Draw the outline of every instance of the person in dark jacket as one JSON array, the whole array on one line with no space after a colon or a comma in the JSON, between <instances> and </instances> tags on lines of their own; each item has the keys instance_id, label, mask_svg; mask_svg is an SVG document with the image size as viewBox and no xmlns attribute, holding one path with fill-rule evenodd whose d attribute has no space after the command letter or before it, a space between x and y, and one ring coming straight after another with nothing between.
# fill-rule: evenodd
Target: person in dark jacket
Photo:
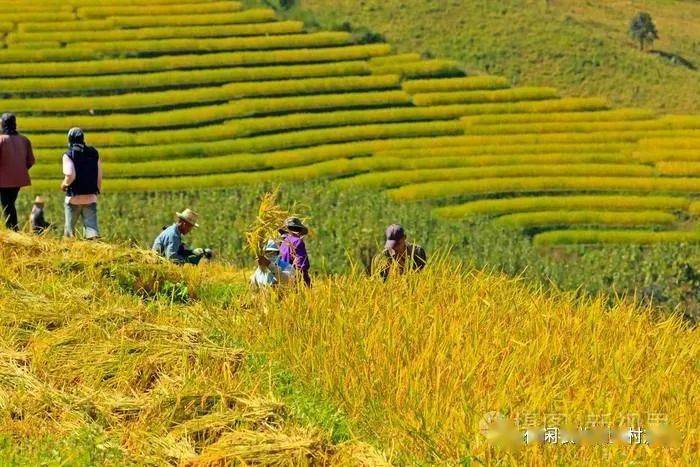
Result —
<instances>
[{"instance_id":1,"label":"person in dark jacket","mask_svg":"<svg viewBox=\"0 0 700 467\"><path fill-rule=\"evenodd\" d=\"M408 243L406 239L406 234L404 228L399 224L392 224L385 230L385 248L379 259L380 264L378 269L382 278L386 280L393 269L399 274L404 274L407 270L420 271L424 268L427 263L427 255L424 249L419 245Z\"/></svg>"},{"instance_id":2,"label":"person in dark jacket","mask_svg":"<svg viewBox=\"0 0 700 467\"><path fill-rule=\"evenodd\" d=\"M17 213L15 205L20 189L31 184L29 169L34 165L35 161L31 143L28 138L18 133L15 114L6 113L1 116L2 135L0 135L0 202L1 208L0 212L7 228L14 230L19 230Z\"/></svg>"},{"instance_id":3,"label":"person in dark jacket","mask_svg":"<svg viewBox=\"0 0 700 467\"><path fill-rule=\"evenodd\" d=\"M30 215L30 222L31 228L33 233L38 234L42 233L51 227L50 223L46 221L44 214L44 208L45 200L40 196L36 196Z\"/></svg>"},{"instance_id":4,"label":"person in dark jacket","mask_svg":"<svg viewBox=\"0 0 700 467\"><path fill-rule=\"evenodd\" d=\"M86 240L100 237L97 214L97 206L98 196L101 192L102 178L102 170L98 152L95 148L85 144L83 131L79 128L71 128L68 134L68 150L63 156L62 160L64 179L61 184L61 189L66 192L65 207L65 237L73 237L78 218L82 216Z\"/></svg>"},{"instance_id":5,"label":"person in dark jacket","mask_svg":"<svg viewBox=\"0 0 700 467\"><path fill-rule=\"evenodd\" d=\"M286 219L284 226L278 230L282 236L280 248L280 255L281 259L293 265L298 274L298 277L302 278L306 286L311 286L311 278L309 273L310 267L310 263L304 240L304 238L308 233L308 229L299 218L293 217Z\"/></svg>"}]
</instances>

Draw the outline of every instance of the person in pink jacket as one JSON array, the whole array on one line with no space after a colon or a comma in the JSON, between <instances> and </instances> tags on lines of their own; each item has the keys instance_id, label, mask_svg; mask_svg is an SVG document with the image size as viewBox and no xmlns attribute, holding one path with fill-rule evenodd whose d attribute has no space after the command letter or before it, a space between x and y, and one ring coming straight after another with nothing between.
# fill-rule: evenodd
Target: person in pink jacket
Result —
<instances>
[{"instance_id":1,"label":"person in pink jacket","mask_svg":"<svg viewBox=\"0 0 700 467\"><path fill-rule=\"evenodd\" d=\"M29 169L34 165L35 161L31 143L28 138L18 133L15 115L10 113L4 113L1 118L2 133L0 137L0 199L2 210L2 216L8 229L17 230L19 228L16 208L15 205L20 189L31 184Z\"/></svg>"}]
</instances>

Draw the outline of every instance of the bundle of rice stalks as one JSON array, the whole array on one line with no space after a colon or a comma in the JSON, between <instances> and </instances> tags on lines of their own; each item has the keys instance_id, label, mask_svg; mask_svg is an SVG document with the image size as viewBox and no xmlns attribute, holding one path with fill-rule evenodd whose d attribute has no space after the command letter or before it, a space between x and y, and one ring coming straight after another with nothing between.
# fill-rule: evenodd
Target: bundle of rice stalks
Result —
<instances>
[{"instance_id":1,"label":"bundle of rice stalks","mask_svg":"<svg viewBox=\"0 0 700 467\"><path fill-rule=\"evenodd\" d=\"M246 233L246 239L248 248L255 257L263 256L264 249L268 240L279 236L278 229L283 226L285 219L293 215L290 211L281 207L278 200L279 194L279 188L275 188L272 192L267 192L262 196L257 216Z\"/></svg>"},{"instance_id":2,"label":"bundle of rice stalks","mask_svg":"<svg viewBox=\"0 0 700 467\"><path fill-rule=\"evenodd\" d=\"M244 430L238 430L224 435L214 444L206 449L198 456L184 464L190 466L200 466L247 465L251 464L258 465L329 465L332 454L332 447L322 435L312 430L296 430L292 435L279 432L260 432Z\"/></svg>"}]
</instances>

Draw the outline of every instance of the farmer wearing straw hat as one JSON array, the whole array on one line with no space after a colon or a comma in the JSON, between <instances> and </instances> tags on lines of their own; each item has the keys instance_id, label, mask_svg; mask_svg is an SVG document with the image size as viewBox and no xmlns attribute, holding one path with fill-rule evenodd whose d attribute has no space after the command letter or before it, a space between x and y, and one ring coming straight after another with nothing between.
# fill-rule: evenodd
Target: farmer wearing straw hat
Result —
<instances>
[{"instance_id":1,"label":"farmer wearing straw hat","mask_svg":"<svg viewBox=\"0 0 700 467\"><path fill-rule=\"evenodd\" d=\"M45 220L44 213L44 207L45 201L42 196L36 196L34 203L31 210L30 217L30 223L32 232L36 234L40 234L51 227L51 224Z\"/></svg>"},{"instance_id":2,"label":"farmer wearing straw hat","mask_svg":"<svg viewBox=\"0 0 700 467\"><path fill-rule=\"evenodd\" d=\"M304 236L308 235L308 229L298 217L289 217L285 222L283 227L279 229L282 239L280 247L280 257L288 263L292 264L297 272L300 273L299 277L303 278L305 284L310 287L311 285L311 280L309 272L310 264L304 240Z\"/></svg>"},{"instance_id":3,"label":"farmer wearing straw hat","mask_svg":"<svg viewBox=\"0 0 700 467\"><path fill-rule=\"evenodd\" d=\"M20 189L31 184L29 170L35 163L31 142L25 136L18 133L15 114L5 113L1 118L2 135L0 133L0 216L8 229L19 230L17 213L15 205Z\"/></svg>"},{"instance_id":4,"label":"farmer wearing straw hat","mask_svg":"<svg viewBox=\"0 0 700 467\"><path fill-rule=\"evenodd\" d=\"M181 212L176 213L177 221L169 227L164 228L155 240L152 249L160 255L177 264L192 264L197 265L203 257L211 259L213 255L212 251L208 248L197 248L193 250L189 249L182 241L182 236L187 235L193 229L199 227L198 220L198 214L188 208Z\"/></svg>"},{"instance_id":5,"label":"farmer wearing straw hat","mask_svg":"<svg viewBox=\"0 0 700 467\"><path fill-rule=\"evenodd\" d=\"M269 240L264 248L262 256L258 258L258 266L251 277L251 289L258 290L270 287L276 287L280 285L287 285L291 283L294 277L295 273L294 267L280 257L280 247L275 240Z\"/></svg>"},{"instance_id":6,"label":"farmer wearing straw hat","mask_svg":"<svg viewBox=\"0 0 700 467\"><path fill-rule=\"evenodd\" d=\"M427 255L425 251L420 245L407 243L405 229L399 224L393 224L388 226L385 232L385 248L380 258L379 272L384 281L388 278L390 271L395 270L400 274L404 274L408 270L420 271L424 268L427 262Z\"/></svg>"},{"instance_id":7,"label":"farmer wearing straw hat","mask_svg":"<svg viewBox=\"0 0 700 467\"><path fill-rule=\"evenodd\" d=\"M68 131L68 151L63 155L62 162L64 178L61 184L61 189L66 193L65 206L65 226L64 233L66 237L72 238L79 216L83 219L85 238L89 240L98 238L100 234L98 225L97 208L98 196L101 192L102 178L102 169L98 151L94 148L85 144L84 133L80 128L74 127Z\"/></svg>"}]
</instances>

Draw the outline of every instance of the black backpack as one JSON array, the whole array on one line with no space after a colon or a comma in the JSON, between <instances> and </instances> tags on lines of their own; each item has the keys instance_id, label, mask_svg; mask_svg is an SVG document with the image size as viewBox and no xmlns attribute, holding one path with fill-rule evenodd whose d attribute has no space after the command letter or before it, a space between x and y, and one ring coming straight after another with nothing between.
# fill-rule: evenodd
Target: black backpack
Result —
<instances>
[{"instance_id":1,"label":"black backpack","mask_svg":"<svg viewBox=\"0 0 700 467\"><path fill-rule=\"evenodd\" d=\"M76 177L72 184L69 186L66 192L68 196L84 195L99 194L98 181L98 167L99 155L97 150L93 147L81 145L75 145L70 148L66 154L74 164Z\"/></svg>"}]
</instances>

